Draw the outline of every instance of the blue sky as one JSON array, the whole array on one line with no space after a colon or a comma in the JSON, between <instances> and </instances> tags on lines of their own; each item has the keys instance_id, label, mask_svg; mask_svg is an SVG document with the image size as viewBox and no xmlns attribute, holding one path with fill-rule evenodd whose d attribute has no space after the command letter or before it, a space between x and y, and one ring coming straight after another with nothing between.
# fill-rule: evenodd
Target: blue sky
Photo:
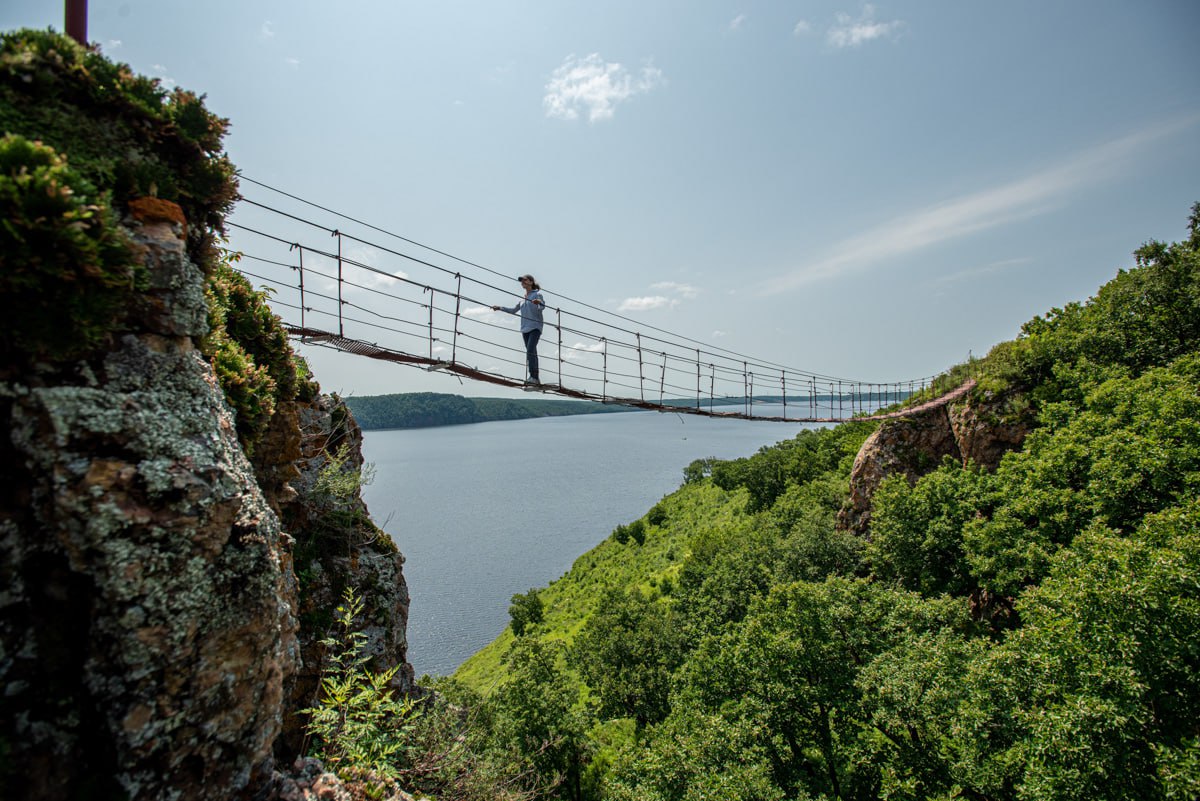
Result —
<instances>
[{"instance_id":1,"label":"blue sky","mask_svg":"<svg viewBox=\"0 0 1200 801\"><path fill-rule=\"evenodd\" d=\"M1022 321L1096 292L1146 239L1179 240L1191 204L1200 199L1200 2L803 2L377 2L90 0L89 38L106 54L164 82L206 94L209 108L232 122L227 152L245 175L510 276L531 271L547 290L655 327L761 359L812 371L878 382L930 375L1015 335ZM318 350L308 353L325 389L360 395L415 390L500 395L495 387ZM61 3L8 0L0 8L0 28L62 26Z\"/></svg>"}]
</instances>

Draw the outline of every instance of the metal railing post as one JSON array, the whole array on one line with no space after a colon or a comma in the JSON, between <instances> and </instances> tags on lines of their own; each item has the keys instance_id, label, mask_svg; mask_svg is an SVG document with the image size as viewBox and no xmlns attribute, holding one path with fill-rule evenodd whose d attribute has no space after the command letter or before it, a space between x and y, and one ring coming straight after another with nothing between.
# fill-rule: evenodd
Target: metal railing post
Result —
<instances>
[{"instance_id":1,"label":"metal railing post","mask_svg":"<svg viewBox=\"0 0 1200 801\"><path fill-rule=\"evenodd\" d=\"M457 345L458 327L460 319L461 299L461 286L462 278L460 273L456 273L457 284L455 298L455 312L453 324L451 363L452 365L456 364L456 351Z\"/></svg>"},{"instance_id":2,"label":"metal railing post","mask_svg":"<svg viewBox=\"0 0 1200 801\"><path fill-rule=\"evenodd\" d=\"M343 313L343 269L342 246L342 240L340 231L335 230L330 234L337 237L338 289L338 310L339 336L344 336Z\"/></svg>"}]
</instances>

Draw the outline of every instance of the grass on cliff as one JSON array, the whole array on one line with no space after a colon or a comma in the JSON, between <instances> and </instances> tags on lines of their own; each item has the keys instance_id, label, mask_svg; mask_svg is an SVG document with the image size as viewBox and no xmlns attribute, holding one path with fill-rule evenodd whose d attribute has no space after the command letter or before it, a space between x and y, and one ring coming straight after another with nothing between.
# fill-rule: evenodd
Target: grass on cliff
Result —
<instances>
[{"instance_id":1,"label":"grass on cliff","mask_svg":"<svg viewBox=\"0 0 1200 801\"><path fill-rule=\"evenodd\" d=\"M745 490L727 493L708 482L685 486L664 498L656 507L665 511L666 517L660 525L649 524L646 516L639 519L645 530L644 542L640 544L631 539L623 544L612 536L577 559L568 572L538 592L544 608L543 621L530 629L532 635L570 645L586 619L592 614L605 591L614 588L638 591L655 598L672 593L682 563L689 554L693 542L704 537L745 528L749 521L744 512ZM503 678L502 660L515 639L510 626L497 639L466 661L455 673L455 677L480 693L489 694Z\"/></svg>"}]
</instances>

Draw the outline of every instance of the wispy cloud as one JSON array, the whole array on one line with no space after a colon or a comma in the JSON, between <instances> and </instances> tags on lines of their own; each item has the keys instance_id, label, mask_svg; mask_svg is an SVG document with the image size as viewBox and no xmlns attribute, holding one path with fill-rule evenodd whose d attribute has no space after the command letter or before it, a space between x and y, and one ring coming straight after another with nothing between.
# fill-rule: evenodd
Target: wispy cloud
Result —
<instances>
[{"instance_id":1,"label":"wispy cloud","mask_svg":"<svg viewBox=\"0 0 1200 801\"><path fill-rule=\"evenodd\" d=\"M618 105L637 95L646 93L663 84L664 80L661 70L648 65L635 74L619 63L605 62L597 52L582 58L571 55L555 70L546 86L543 100L546 116L569 120L577 119L581 112L586 113L589 122L611 119Z\"/></svg>"},{"instance_id":2,"label":"wispy cloud","mask_svg":"<svg viewBox=\"0 0 1200 801\"><path fill-rule=\"evenodd\" d=\"M605 343L601 340L587 342L579 341L569 346L563 346L561 353L561 357L567 361L579 361L589 357L589 355L603 352L605 348Z\"/></svg>"},{"instance_id":3,"label":"wispy cloud","mask_svg":"<svg viewBox=\"0 0 1200 801\"><path fill-rule=\"evenodd\" d=\"M897 20L887 22L875 21L875 7L867 4L859 18L855 19L844 13L839 13L836 18L836 22L827 33L827 42L836 48L857 47L864 43L883 38L894 38L904 26L903 21Z\"/></svg>"},{"instance_id":4,"label":"wispy cloud","mask_svg":"<svg viewBox=\"0 0 1200 801\"><path fill-rule=\"evenodd\" d=\"M1031 263L1032 259L1027 257L1002 260L983 265L966 268L935 279L934 283L940 285L956 283L1002 272Z\"/></svg>"},{"instance_id":5,"label":"wispy cloud","mask_svg":"<svg viewBox=\"0 0 1200 801\"><path fill-rule=\"evenodd\" d=\"M793 35L798 36L809 34L812 30L812 25L809 21L801 19L796 23L793 29Z\"/></svg>"},{"instance_id":6,"label":"wispy cloud","mask_svg":"<svg viewBox=\"0 0 1200 801\"><path fill-rule=\"evenodd\" d=\"M291 57L285 58L285 63L289 66L294 69L298 69L301 63L300 58Z\"/></svg>"},{"instance_id":7,"label":"wispy cloud","mask_svg":"<svg viewBox=\"0 0 1200 801\"><path fill-rule=\"evenodd\" d=\"M885 260L1034 216L1058 206L1072 193L1108 179L1126 169L1130 160L1151 143L1196 125L1200 114L1147 128L1134 134L1089 148L1059 164L1026 177L931 206L897 218L834 245L828 255L763 284L759 289L765 293L791 290L806 284L864 270Z\"/></svg>"},{"instance_id":8,"label":"wispy cloud","mask_svg":"<svg viewBox=\"0 0 1200 801\"><path fill-rule=\"evenodd\" d=\"M653 283L649 288L674 293L686 299L693 299L698 296L699 290L695 287L689 284L680 283L669 281Z\"/></svg>"},{"instance_id":9,"label":"wispy cloud","mask_svg":"<svg viewBox=\"0 0 1200 801\"><path fill-rule=\"evenodd\" d=\"M739 30L746 20L746 14L740 14L731 20L728 27L730 31L735 31Z\"/></svg>"},{"instance_id":10,"label":"wispy cloud","mask_svg":"<svg viewBox=\"0 0 1200 801\"><path fill-rule=\"evenodd\" d=\"M174 79L167 75L167 69L164 65L158 64L154 64L152 68L154 72L158 73L157 78L162 88L169 92L174 90L178 83Z\"/></svg>"},{"instance_id":11,"label":"wispy cloud","mask_svg":"<svg viewBox=\"0 0 1200 801\"><path fill-rule=\"evenodd\" d=\"M259 39L266 40L272 39L276 36L273 28L274 22L267 20L262 23L259 34Z\"/></svg>"},{"instance_id":12,"label":"wispy cloud","mask_svg":"<svg viewBox=\"0 0 1200 801\"><path fill-rule=\"evenodd\" d=\"M496 84L502 84L509 83L513 78L516 73L517 63L513 60L509 60L493 67L485 74L484 78L489 82Z\"/></svg>"},{"instance_id":13,"label":"wispy cloud","mask_svg":"<svg viewBox=\"0 0 1200 801\"><path fill-rule=\"evenodd\" d=\"M655 296L648 296L627 298L620 303L617 310L621 312L634 311L645 311L662 308L671 308L678 304L678 299L673 299L660 295Z\"/></svg>"}]
</instances>

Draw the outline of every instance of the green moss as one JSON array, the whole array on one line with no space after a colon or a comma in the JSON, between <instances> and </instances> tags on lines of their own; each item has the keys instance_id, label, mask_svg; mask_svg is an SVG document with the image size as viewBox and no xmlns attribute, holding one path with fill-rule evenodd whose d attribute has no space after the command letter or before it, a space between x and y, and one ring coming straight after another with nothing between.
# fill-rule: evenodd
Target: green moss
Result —
<instances>
[{"instance_id":1,"label":"green moss","mask_svg":"<svg viewBox=\"0 0 1200 801\"><path fill-rule=\"evenodd\" d=\"M137 263L124 233L118 226L106 195L100 192L53 149L14 134L0 138L0 311L6 323L0 331L0 352L8 356L60 359L73 358L95 349L120 323L131 294L146 284L146 269Z\"/></svg>"},{"instance_id":2,"label":"green moss","mask_svg":"<svg viewBox=\"0 0 1200 801\"><path fill-rule=\"evenodd\" d=\"M206 286L209 313L210 333L202 344L202 352L210 359L225 394L236 414L236 425L240 441L249 454L265 432L272 416L280 404L295 399L301 386L307 387L310 382L302 382L285 332L278 318L268 307L266 293L255 291L249 281L223 261L212 270Z\"/></svg>"}]
</instances>

